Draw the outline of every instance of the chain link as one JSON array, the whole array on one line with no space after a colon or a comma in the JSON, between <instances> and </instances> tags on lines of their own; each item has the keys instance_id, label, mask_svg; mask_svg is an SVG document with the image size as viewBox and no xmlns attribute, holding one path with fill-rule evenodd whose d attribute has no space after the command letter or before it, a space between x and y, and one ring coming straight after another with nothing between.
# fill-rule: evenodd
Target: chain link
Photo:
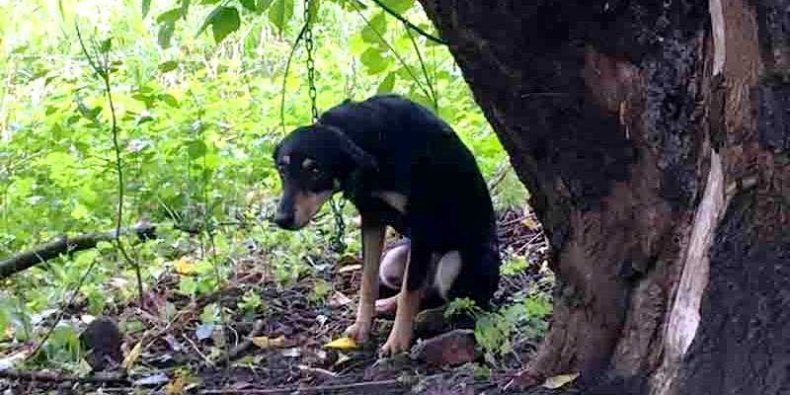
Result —
<instances>
[{"instance_id":1,"label":"chain link","mask_svg":"<svg viewBox=\"0 0 790 395\"><path fill-rule=\"evenodd\" d=\"M310 13L311 5L311 0L305 0L304 12L305 26L304 38L305 42L307 57L307 68L308 92L310 101L312 122L316 123L319 118L318 108L316 103L317 91L315 84L315 76L314 45L312 27L312 21ZM344 241L345 225L342 212L345 205L345 200L340 199L339 201L332 197L330 203L334 218L335 232L331 242L333 250L338 253L343 253L347 247Z\"/></svg>"}]
</instances>

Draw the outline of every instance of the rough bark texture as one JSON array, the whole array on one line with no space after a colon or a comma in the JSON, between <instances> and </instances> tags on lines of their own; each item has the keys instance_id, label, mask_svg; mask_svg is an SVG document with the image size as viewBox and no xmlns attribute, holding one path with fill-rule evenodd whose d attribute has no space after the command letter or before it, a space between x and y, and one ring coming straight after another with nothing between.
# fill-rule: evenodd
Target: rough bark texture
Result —
<instances>
[{"instance_id":1,"label":"rough bark texture","mask_svg":"<svg viewBox=\"0 0 790 395\"><path fill-rule=\"evenodd\" d=\"M551 240L558 283L552 326L536 358L528 365L532 378L581 370L588 378L605 371L620 392L777 394L790 391L790 315L786 308L790 299L790 0L631 1L559 0L524 1L420 0L450 47L478 101L501 139L521 180L530 189L533 205Z\"/></svg>"}]
</instances>

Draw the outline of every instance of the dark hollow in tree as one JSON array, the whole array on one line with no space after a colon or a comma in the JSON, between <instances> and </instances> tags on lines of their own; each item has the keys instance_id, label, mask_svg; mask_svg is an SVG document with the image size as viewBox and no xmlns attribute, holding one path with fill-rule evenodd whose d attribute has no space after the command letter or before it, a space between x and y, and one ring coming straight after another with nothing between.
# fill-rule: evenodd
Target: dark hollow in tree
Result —
<instances>
[{"instance_id":1,"label":"dark hollow in tree","mask_svg":"<svg viewBox=\"0 0 790 395\"><path fill-rule=\"evenodd\" d=\"M522 378L531 383L550 375L579 371L586 377L608 377L611 393L693 394L790 394L790 114L790 0L631 1L550 0L420 0L458 62L476 98L508 152L515 170L533 195L531 201L550 238L558 281L552 325L535 359L530 362Z\"/></svg>"}]
</instances>

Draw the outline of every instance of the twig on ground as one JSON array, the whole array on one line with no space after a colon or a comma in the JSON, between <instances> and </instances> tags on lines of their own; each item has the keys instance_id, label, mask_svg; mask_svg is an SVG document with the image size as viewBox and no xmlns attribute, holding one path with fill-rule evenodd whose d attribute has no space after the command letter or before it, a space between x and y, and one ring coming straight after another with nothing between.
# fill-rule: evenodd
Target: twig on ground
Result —
<instances>
[{"instance_id":1,"label":"twig on ground","mask_svg":"<svg viewBox=\"0 0 790 395\"><path fill-rule=\"evenodd\" d=\"M33 372L21 371L12 369L0 370L0 378L12 380L34 381L58 383L63 382L98 383L129 383L128 379L125 373L120 372L116 373L105 373L100 375L86 376L77 376L53 372Z\"/></svg>"},{"instance_id":2,"label":"twig on ground","mask_svg":"<svg viewBox=\"0 0 790 395\"><path fill-rule=\"evenodd\" d=\"M214 364L199 348L187 335L183 334L182 335L182 336L192 347L195 351L204 361L208 366L214 366Z\"/></svg>"},{"instance_id":3,"label":"twig on ground","mask_svg":"<svg viewBox=\"0 0 790 395\"><path fill-rule=\"evenodd\" d=\"M252 346L252 338L260 335L264 327L264 320L257 320L254 325L251 331L245 340L238 344L227 352L226 354L214 359L211 363L221 366L235 359Z\"/></svg>"},{"instance_id":4,"label":"twig on ground","mask_svg":"<svg viewBox=\"0 0 790 395\"><path fill-rule=\"evenodd\" d=\"M263 395L273 394L308 393L319 393L328 391L351 390L355 390L364 389L369 392L374 390L377 387L384 387L399 386L400 382L396 379L352 383L346 384L328 385L309 387L288 387L261 389L252 389L248 388L244 389L209 389L200 391L199 394L214 395L225 394L229 395L238 394Z\"/></svg>"}]
</instances>

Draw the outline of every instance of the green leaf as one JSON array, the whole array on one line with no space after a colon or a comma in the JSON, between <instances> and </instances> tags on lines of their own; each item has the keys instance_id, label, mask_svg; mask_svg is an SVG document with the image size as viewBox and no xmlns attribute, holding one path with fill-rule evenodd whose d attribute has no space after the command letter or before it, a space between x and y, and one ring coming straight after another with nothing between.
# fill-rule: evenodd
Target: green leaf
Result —
<instances>
[{"instance_id":1,"label":"green leaf","mask_svg":"<svg viewBox=\"0 0 790 395\"><path fill-rule=\"evenodd\" d=\"M387 24L386 23L386 18L384 13L380 13L370 19L368 24L362 29L361 33L362 37L365 42L378 44L382 42L380 37L383 36L386 31Z\"/></svg>"},{"instance_id":2,"label":"green leaf","mask_svg":"<svg viewBox=\"0 0 790 395\"><path fill-rule=\"evenodd\" d=\"M240 26L240 19L238 11L235 7L231 7L219 6L212 11L206 18L203 24L197 34L201 34L210 24L212 27L212 32L216 43L218 44L231 33L237 30Z\"/></svg>"},{"instance_id":3,"label":"green leaf","mask_svg":"<svg viewBox=\"0 0 790 395\"><path fill-rule=\"evenodd\" d=\"M383 4L390 9L396 13L401 14L409 10L414 4L414 0L380 0L382 4Z\"/></svg>"},{"instance_id":4,"label":"green leaf","mask_svg":"<svg viewBox=\"0 0 790 395\"><path fill-rule=\"evenodd\" d=\"M220 7L219 13L216 13L212 21L212 30L215 41L218 45L226 37L230 34L239 29L241 23L238 11L235 7Z\"/></svg>"},{"instance_id":5,"label":"green leaf","mask_svg":"<svg viewBox=\"0 0 790 395\"><path fill-rule=\"evenodd\" d=\"M310 23L314 23L317 19L318 12L320 8L320 1L318 0L312 0L310 1L309 14L308 12Z\"/></svg>"},{"instance_id":6,"label":"green leaf","mask_svg":"<svg viewBox=\"0 0 790 395\"><path fill-rule=\"evenodd\" d=\"M206 144L201 140L192 140L187 143L187 151L190 158L193 159L199 158L206 154L207 148Z\"/></svg>"},{"instance_id":7,"label":"green leaf","mask_svg":"<svg viewBox=\"0 0 790 395\"><path fill-rule=\"evenodd\" d=\"M387 68L388 64L387 59L383 57L381 52L374 48L368 48L361 56L361 61L367 68L368 74L373 75L379 73L383 71Z\"/></svg>"},{"instance_id":8,"label":"green leaf","mask_svg":"<svg viewBox=\"0 0 790 395\"><path fill-rule=\"evenodd\" d=\"M151 0L142 0L142 10L143 18L145 18L150 10L151 2Z\"/></svg>"},{"instance_id":9,"label":"green leaf","mask_svg":"<svg viewBox=\"0 0 790 395\"><path fill-rule=\"evenodd\" d=\"M257 11L260 13L264 12L272 4L273 0L258 0L257 5Z\"/></svg>"},{"instance_id":10,"label":"green leaf","mask_svg":"<svg viewBox=\"0 0 790 395\"><path fill-rule=\"evenodd\" d=\"M175 70L178 66L178 61L172 60L171 61L167 61L162 63L158 66L159 71L162 73L166 73Z\"/></svg>"},{"instance_id":11,"label":"green leaf","mask_svg":"<svg viewBox=\"0 0 790 395\"><path fill-rule=\"evenodd\" d=\"M396 78L396 73L389 73L385 78L379 85L377 89L377 94L381 94L388 93L392 92Z\"/></svg>"},{"instance_id":12,"label":"green leaf","mask_svg":"<svg viewBox=\"0 0 790 395\"><path fill-rule=\"evenodd\" d=\"M160 26L158 33L158 43L161 48L166 49L171 46L171 40L174 33L175 27L175 22L166 22Z\"/></svg>"},{"instance_id":13,"label":"green leaf","mask_svg":"<svg viewBox=\"0 0 790 395\"><path fill-rule=\"evenodd\" d=\"M107 38L109 39L103 40L100 44L99 51L104 54L108 53L110 51L112 44L111 38Z\"/></svg>"},{"instance_id":14,"label":"green leaf","mask_svg":"<svg viewBox=\"0 0 790 395\"><path fill-rule=\"evenodd\" d=\"M256 0L240 0L242 7L250 11L255 12L259 12L259 11L256 4Z\"/></svg>"},{"instance_id":15,"label":"green leaf","mask_svg":"<svg viewBox=\"0 0 790 395\"><path fill-rule=\"evenodd\" d=\"M156 21L161 24L169 22L173 23L183 16L181 8L175 8L165 12L161 14L157 17Z\"/></svg>"},{"instance_id":16,"label":"green leaf","mask_svg":"<svg viewBox=\"0 0 790 395\"><path fill-rule=\"evenodd\" d=\"M268 16L271 23L276 26L281 34L293 14L294 10L294 0L275 0L271 6Z\"/></svg>"},{"instance_id":17,"label":"green leaf","mask_svg":"<svg viewBox=\"0 0 790 395\"><path fill-rule=\"evenodd\" d=\"M163 94L158 98L170 106L173 107L179 107L179 103L175 97L169 94Z\"/></svg>"}]
</instances>

